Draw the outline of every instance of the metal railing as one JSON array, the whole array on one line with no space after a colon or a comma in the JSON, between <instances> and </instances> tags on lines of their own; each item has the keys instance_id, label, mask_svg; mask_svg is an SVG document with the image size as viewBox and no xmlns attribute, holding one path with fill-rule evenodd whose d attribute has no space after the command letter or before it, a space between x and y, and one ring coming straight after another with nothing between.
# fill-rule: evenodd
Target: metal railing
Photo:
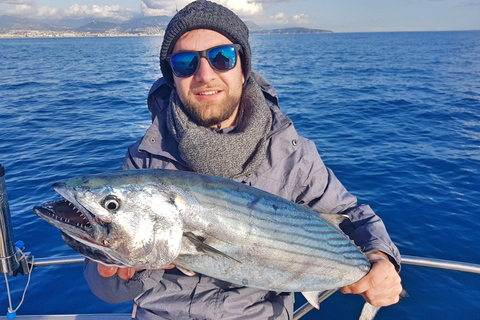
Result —
<instances>
[{"instance_id":1,"label":"metal railing","mask_svg":"<svg viewBox=\"0 0 480 320\"><path fill-rule=\"evenodd\" d=\"M420 266L452 270L480 274L480 265L476 264L445 260L431 258L419 257L415 256L403 255L401 263L403 264Z\"/></svg>"},{"instance_id":2,"label":"metal railing","mask_svg":"<svg viewBox=\"0 0 480 320\"><path fill-rule=\"evenodd\" d=\"M69 256L52 257L46 258L35 258L35 259L33 263L34 267L42 266L61 265L71 264L82 263L84 262L85 257L81 255L73 255Z\"/></svg>"},{"instance_id":3,"label":"metal railing","mask_svg":"<svg viewBox=\"0 0 480 320\"><path fill-rule=\"evenodd\" d=\"M480 274L480 265L476 264L460 262L455 261L421 257L416 256L404 255L402 259L401 263L405 265L411 265L435 268L445 269ZM34 265L35 267L40 266L59 265L68 264L83 263L85 257L81 255L72 255L70 256L55 257L45 258L35 258Z\"/></svg>"}]
</instances>

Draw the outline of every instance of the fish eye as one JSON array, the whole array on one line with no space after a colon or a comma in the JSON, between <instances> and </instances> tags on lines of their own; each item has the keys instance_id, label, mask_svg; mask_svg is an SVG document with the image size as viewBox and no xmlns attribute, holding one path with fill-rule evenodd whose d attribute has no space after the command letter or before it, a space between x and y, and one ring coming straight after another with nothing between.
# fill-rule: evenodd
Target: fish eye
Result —
<instances>
[{"instance_id":1,"label":"fish eye","mask_svg":"<svg viewBox=\"0 0 480 320\"><path fill-rule=\"evenodd\" d=\"M111 212L117 211L120 207L121 206L121 202L117 197L113 195L108 195L110 196L107 196L103 199L102 204L104 208Z\"/></svg>"}]
</instances>

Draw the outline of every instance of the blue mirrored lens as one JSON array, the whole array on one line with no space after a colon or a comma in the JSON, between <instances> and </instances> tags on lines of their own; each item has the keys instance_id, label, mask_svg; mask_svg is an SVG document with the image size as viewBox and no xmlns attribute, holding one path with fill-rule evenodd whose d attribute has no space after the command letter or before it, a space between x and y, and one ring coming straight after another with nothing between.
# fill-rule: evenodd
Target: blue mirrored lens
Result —
<instances>
[{"instance_id":1,"label":"blue mirrored lens","mask_svg":"<svg viewBox=\"0 0 480 320\"><path fill-rule=\"evenodd\" d=\"M174 55L171 59L171 63L174 71L177 76L182 77L187 77L192 75L196 72L199 61L198 62L198 57L195 53L191 52L185 52Z\"/></svg>"},{"instance_id":2,"label":"blue mirrored lens","mask_svg":"<svg viewBox=\"0 0 480 320\"><path fill-rule=\"evenodd\" d=\"M235 67L236 61L236 52L234 47L230 46L224 46L211 49L208 55L208 58L212 66L219 71L224 71L229 70Z\"/></svg>"}]
</instances>

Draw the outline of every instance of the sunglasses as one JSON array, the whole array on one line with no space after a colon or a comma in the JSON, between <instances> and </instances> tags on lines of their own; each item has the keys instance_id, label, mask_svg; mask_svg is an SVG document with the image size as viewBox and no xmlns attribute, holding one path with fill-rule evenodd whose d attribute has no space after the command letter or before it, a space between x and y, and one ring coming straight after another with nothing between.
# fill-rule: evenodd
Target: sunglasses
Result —
<instances>
[{"instance_id":1,"label":"sunglasses","mask_svg":"<svg viewBox=\"0 0 480 320\"><path fill-rule=\"evenodd\" d=\"M166 56L171 66L174 73L177 77L189 77L194 75L198 70L200 63L200 58L205 57L212 68L217 71L227 71L232 69L236 66L237 60L237 52L241 52L241 45L237 44L233 44L231 45L223 45L214 47L201 51L183 51L172 54Z\"/></svg>"}]
</instances>

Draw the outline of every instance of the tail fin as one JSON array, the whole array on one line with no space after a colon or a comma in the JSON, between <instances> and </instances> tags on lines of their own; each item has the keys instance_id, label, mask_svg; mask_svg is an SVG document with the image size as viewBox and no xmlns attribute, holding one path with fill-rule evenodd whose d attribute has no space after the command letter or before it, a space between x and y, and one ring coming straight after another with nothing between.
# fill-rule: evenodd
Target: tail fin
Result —
<instances>
[{"instance_id":1,"label":"tail fin","mask_svg":"<svg viewBox=\"0 0 480 320\"><path fill-rule=\"evenodd\" d=\"M375 306L372 305L367 302L366 302L363 307L362 311L360 315L359 320L372 320L376 315L381 307ZM403 298L408 297L408 293L404 290L400 293L400 298Z\"/></svg>"},{"instance_id":2,"label":"tail fin","mask_svg":"<svg viewBox=\"0 0 480 320\"><path fill-rule=\"evenodd\" d=\"M363 307L362 311L360 315L359 320L373 320L376 315L381 307L372 305L367 302L366 302Z\"/></svg>"}]
</instances>

